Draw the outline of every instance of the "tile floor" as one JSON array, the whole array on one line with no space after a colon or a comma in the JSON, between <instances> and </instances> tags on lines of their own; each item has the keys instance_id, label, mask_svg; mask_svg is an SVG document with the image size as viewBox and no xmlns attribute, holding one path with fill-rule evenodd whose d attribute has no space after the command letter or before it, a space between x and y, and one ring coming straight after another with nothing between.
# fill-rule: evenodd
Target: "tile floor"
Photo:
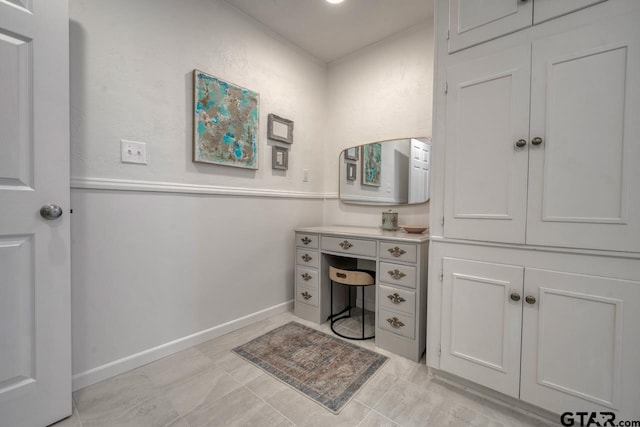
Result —
<instances>
[{"instance_id":1,"label":"tile floor","mask_svg":"<svg viewBox=\"0 0 640 427\"><path fill-rule=\"evenodd\" d=\"M354 426L531 426L548 425L538 420L474 396L440 382L429 375L426 366L392 354L376 347L372 341L355 342L391 358L343 409L339 415L334 415L315 403L234 354L229 350L292 320L331 334L328 324L318 326L300 319L288 312L254 324L134 370L75 392L73 396L74 410L72 417L57 423L54 427L98 427L134 426L149 427L252 426Z\"/></svg>"}]
</instances>

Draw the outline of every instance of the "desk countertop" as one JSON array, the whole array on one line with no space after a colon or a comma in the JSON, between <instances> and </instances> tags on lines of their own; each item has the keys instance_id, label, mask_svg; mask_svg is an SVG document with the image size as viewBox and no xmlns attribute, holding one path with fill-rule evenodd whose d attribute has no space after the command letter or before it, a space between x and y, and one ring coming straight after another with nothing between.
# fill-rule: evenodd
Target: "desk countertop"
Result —
<instances>
[{"instance_id":1,"label":"desk countertop","mask_svg":"<svg viewBox=\"0 0 640 427\"><path fill-rule=\"evenodd\" d=\"M401 229L397 231L387 231L380 228L368 227L346 226L331 225L330 226L301 227L293 229L297 232L309 233L326 234L341 236L370 238L410 242L415 243L420 243L429 240L429 236L428 231L422 234L412 233L408 233Z\"/></svg>"}]
</instances>

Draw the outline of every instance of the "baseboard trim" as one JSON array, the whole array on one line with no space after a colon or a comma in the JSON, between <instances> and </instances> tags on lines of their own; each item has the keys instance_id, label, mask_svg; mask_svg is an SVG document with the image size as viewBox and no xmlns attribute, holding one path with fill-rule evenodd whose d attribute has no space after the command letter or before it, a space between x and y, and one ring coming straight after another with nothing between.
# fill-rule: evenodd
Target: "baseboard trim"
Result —
<instances>
[{"instance_id":1,"label":"baseboard trim","mask_svg":"<svg viewBox=\"0 0 640 427\"><path fill-rule=\"evenodd\" d=\"M288 311L293 311L294 302L291 300L225 323L178 339L108 363L98 367L73 375L72 380L72 389L75 391L125 372L139 367L167 356L241 328L248 325Z\"/></svg>"},{"instance_id":2,"label":"baseboard trim","mask_svg":"<svg viewBox=\"0 0 640 427\"><path fill-rule=\"evenodd\" d=\"M321 200L338 198L336 193L325 193L294 191L254 188L248 188L221 186L188 184L168 182L161 182L81 177L72 177L70 181L70 188L75 189L108 190L142 192L173 193L207 195L220 195L233 196L256 197L284 198L293 199L317 199Z\"/></svg>"}]
</instances>

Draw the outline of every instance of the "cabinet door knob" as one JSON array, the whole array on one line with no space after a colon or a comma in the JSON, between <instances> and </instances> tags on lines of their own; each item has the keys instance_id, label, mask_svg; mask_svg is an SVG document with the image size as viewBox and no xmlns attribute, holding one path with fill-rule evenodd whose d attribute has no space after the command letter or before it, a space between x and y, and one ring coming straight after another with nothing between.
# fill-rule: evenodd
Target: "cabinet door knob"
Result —
<instances>
[{"instance_id":1,"label":"cabinet door knob","mask_svg":"<svg viewBox=\"0 0 640 427\"><path fill-rule=\"evenodd\" d=\"M521 297L517 292L513 292L512 294L511 292L510 298L511 300L516 302L520 301Z\"/></svg>"},{"instance_id":2,"label":"cabinet door knob","mask_svg":"<svg viewBox=\"0 0 640 427\"><path fill-rule=\"evenodd\" d=\"M543 140L541 137L536 137L531 140L532 145L533 145L537 146L542 144Z\"/></svg>"},{"instance_id":3,"label":"cabinet door knob","mask_svg":"<svg viewBox=\"0 0 640 427\"><path fill-rule=\"evenodd\" d=\"M522 147L526 146L527 142L527 141L523 139L520 139L515 142L515 146L518 148L522 148Z\"/></svg>"},{"instance_id":4,"label":"cabinet door knob","mask_svg":"<svg viewBox=\"0 0 640 427\"><path fill-rule=\"evenodd\" d=\"M525 297L525 301L529 304L535 304L536 302L536 298L533 296L530 295Z\"/></svg>"}]
</instances>

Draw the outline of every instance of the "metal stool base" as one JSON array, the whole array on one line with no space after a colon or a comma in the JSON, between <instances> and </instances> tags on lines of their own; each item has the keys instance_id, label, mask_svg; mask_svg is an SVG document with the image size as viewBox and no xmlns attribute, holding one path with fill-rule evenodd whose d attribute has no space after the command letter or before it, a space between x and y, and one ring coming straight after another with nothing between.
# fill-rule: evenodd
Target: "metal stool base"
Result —
<instances>
[{"instance_id":1,"label":"metal stool base","mask_svg":"<svg viewBox=\"0 0 640 427\"><path fill-rule=\"evenodd\" d=\"M335 322L339 320L351 317L351 310L352 306L351 295L351 287L362 288L363 302L364 305L364 288L372 285L343 285L349 287L349 305L341 311L334 314L333 309L333 291L334 281L331 279L331 293L330 300L331 306L331 313L328 319L331 322L330 327L333 333L340 337L351 340L367 340L375 338L375 333L370 336L365 336L365 310L363 306L362 311L362 332L361 337L346 336L336 331L334 327ZM348 311L349 314L343 316L339 316Z\"/></svg>"}]
</instances>

